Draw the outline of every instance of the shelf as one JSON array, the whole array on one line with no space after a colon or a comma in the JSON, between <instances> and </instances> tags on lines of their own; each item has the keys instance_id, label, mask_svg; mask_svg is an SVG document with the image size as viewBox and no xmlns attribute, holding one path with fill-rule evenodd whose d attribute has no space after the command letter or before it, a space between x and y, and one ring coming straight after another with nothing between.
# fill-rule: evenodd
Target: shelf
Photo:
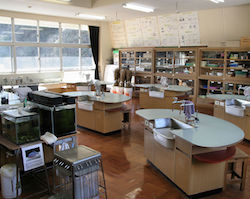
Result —
<instances>
[{"instance_id":1,"label":"shelf","mask_svg":"<svg viewBox=\"0 0 250 199\"><path fill-rule=\"evenodd\" d=\"M225 80L233 83L234 82L239 82L239 84L242 83L240 84L246 83L250 85L250 76L249 78L243 77L226 77Z\"/></svg>"},{"instance_id":2,"label":"shelf","mask_svg":"<svg viewBox=\"0 0 250 199\"><path fill-rule=\"evenodd\" d=\"M221 91L222 93L223 89L213 89L209 88L208 90Z\"/></svg>"},{"instance_id":3,"label":"shelf","mask_svg":"<svg viewBox=\"0 0 250 199\"><path fill-rule=\"evenodd\" d=\"M224 58L202 58L202 60L206 61L207 59L207 61L211 60L218 61L224 61Z\"/></svg>"},{"instance_id":4,"label":"shelf","mask_svg":"<svg viewBox=\"0 0 250 199\"><path fill-rule=\"evenodd\" d=\"M135 75L151 75L153 73L151 72L139 71L135 71Z\"/></svg>"},{"instance_id":5,"label":"shelf","mask_svg":"<svg viewBox=\"0 0 250 199\"><path fill-rule=\"evenodd\" d=\"M151 60L153 58L149 58L139 57L134 58L138 60L146 59L150 59Z\"/></svg>"},{"instance_id":6,"label":"shelf","mask_svg":"<svg viewBox=\"0 0 250 199\"><path fill-rule=\"evenodd\" d=\"M205 66L201 66L201 68L206 69L210 69L210 70L214 69L218 69L223 70L225 68L223 67L213 67Z\"/></svg>"},{"instance_id":7,"label":"shelf","mask_svg":"<svg viewBox=\"0 0 250 199\"><path fill-rule=\"evenodd\" d=\"M173 77L175 78L186 79L192 79L192 81L195 77L195 75L194 74L190 74L178 73L177 74L175 73Z\"/></svg>"},{"instance_id":8,"label":"shelf","mask_svg":"<svg viewBox=\"0 0 250 199\"><path fill-rule=\"evenodd\" d=\"M231 69L236 70L249 70L250 72L250 68L244 68L232 67L228 67L225 69L229 70L233 70Z\"/></svg>"},{"instance_id":9,"label":"shelf","mask_svg":"<svg viewBox=\"0 0 250 199\"><path fill-rule=\"evenodd\" d=\"M250 59L225 59L228 61L243 61L250 62Z\"/></svg>"},{"instance_id":10,"label":"shelf","mask_svg":"<svg viewBox=\"0 0 250 199\"><path fill-rule=\"evenodd\" d=\"M175 59L186 59L191 60L195 60L195 58L179 58L175 57Z\"/></svg>"},{"instance_id":11,"label":"shelf","mask_svg":"<svg viewBox=\"0 0 250 199\"><path fill-rule=\"evenodd\" d=\"M223 76L214 76L204 75L200 75L199 79L203 79L208 80L217 81L220 80L218 81L223 81Z\"/></svg>"},{"instance_id":12,"label":"shelf","mask_svg":"<svg viewBox=\"0 0 250 199\"><path fill-rule=\"evenodd\" d=\"M173 59L173 57L157 57L154 59Z\"/></svg>"},{"instance_id":13,"label":"shelf","mask_svg":"<svg viewBox=\"0 0 250 199\"><path fill-rule=\"evenodd\" d=\"M189 68L192 67L196 67L194 66L179 65L174 65L175 68L180 68L185 67Z\"/></svg>"}]
</instances>

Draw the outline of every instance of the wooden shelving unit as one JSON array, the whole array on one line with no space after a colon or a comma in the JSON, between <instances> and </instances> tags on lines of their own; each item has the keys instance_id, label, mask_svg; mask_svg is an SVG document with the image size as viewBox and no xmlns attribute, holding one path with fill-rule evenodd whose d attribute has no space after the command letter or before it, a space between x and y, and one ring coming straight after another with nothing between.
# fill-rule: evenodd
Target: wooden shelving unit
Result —
<instances>
[{"instance_id":1,"label":"wooden shelving unit","mask_svg":"<svg viewBox=\"0 0 250 199\"><path fill-rule=\"evenodd\" d=\"M200 103L206 102L205 94L216 94L243 94L242 90L238 91L239 86L250 86L250 48L200 48L199 51L199 77L198 95L197 102ZM211 103L209 99L209 103Z\"/></svg>"},{"instance_id":2,"label":"wooden shelving unit","mask_svg":"<svg viewBox=\"0 0 250 199\"><path fill-rule=\"evenodd\" d=\"M193 88L193 101L196 102L200 101L205 98L203 97L198 100L200 95L205 95L210 93L233 94L238 94L238 87L243 86L250 85L250 48L203 48L198 47L182 48L152 48L146 47L144 48L129 48L120 50L120 68L128 68L133 71L133 76L134 74L136 84L147 83L159 83L161 77L167 77L169 84L179 85L180 83L185 84ZM239 94L243 94L241 90Z\"/></svg>"}]
</instances>

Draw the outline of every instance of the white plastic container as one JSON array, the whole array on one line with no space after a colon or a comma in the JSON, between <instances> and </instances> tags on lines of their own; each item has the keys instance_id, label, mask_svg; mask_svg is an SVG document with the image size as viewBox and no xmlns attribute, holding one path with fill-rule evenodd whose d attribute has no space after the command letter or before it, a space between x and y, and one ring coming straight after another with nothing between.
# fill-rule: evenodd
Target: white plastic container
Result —
<instances>
[{"instance_id":1,"label":"white plastic container","mask_svg":"<svg viewBox=\"0 0 250 199\"><path fill-rule=\"evenodd\" d=\"M133 89L134 88L124 88L124 95L131 97L132 97Z\"/></svg>"},{"instance_id":2,"label":"white plastic container","mask_svg":"<svg viewBox=\"0 0 250 199\"><path fill-rule=\"evenodd\" d=\"M94 102L90 101L81 101L79 102L78 103L78 109L86 110L89 111L93 111L93 106Z\"/></svg>"},{"instance_id":3,"label":"white plastic container","mask_svg":"<svg viewBox=\"0 0 250 199\"><path fill-rule=\"evenodd\" d=\"M118 87L117 94L122 94L120 95L124 94L124 87Z\"/></svg>"},{"instance_id":4,"label":"white plastic container","mask_svg":"<svg viewBox=\"0 0 250 199\"><path fill-rule=\"evenodd\" d=\"M17 185L16 178L16 165L14 164L7 164L1 167L1 186L2 194L3 198L7 199L16 198L16 183ZM22 191L20 186L18 190L18 195L20 195ZM20 183L20 175L18 172L19 180L18 180Z\"/></svg>"}]
</instances>

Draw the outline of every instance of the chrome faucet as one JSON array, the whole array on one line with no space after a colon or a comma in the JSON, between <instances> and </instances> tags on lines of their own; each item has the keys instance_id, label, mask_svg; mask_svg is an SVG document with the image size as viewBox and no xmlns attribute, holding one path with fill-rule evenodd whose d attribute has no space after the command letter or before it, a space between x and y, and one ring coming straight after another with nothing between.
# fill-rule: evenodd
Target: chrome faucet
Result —
<instances>
[{"instance_id":1,"label":"chrome faucet","mask_svg":"<svg viewBox=\"0 0 250 199\"><path fill-rule=\"evenodd\" d=\"M194 126L194 127L198 127L198 124L200 121L198 117L198 110L196 110L195 113L195 115L190 115L192 116L188 117L185 115L185 122L188 124L190 124ZM184 107L187 106L192 106L193 104L194 103L190 104L185 103L188 101L186 100L179 100L179 102L177 97L173 97L174 101L172 103L173 106L175 104L180 104L181 110L180 108L180 113L179 113L180 115L183 107L183 113L184 111ZM174 108L172 105L172 107L172 112Z\"/></svg>"}]
</instances>

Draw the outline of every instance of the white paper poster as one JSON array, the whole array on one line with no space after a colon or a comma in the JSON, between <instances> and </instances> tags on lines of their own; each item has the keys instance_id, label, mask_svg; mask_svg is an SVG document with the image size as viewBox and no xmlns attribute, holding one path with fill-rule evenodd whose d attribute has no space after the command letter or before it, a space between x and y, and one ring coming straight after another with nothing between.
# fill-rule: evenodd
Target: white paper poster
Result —
<instances>
[{"instance_id":1,"label":"white paper poster","mask_svg":"<svg viewBox=\"0 0 250 199\"><path fill-rule=\"evenodd\" d=\"M138 19L127 20L125 21L127 36L128 43L128 47L140 47L144 46L143 40L141 27L140 24L140 18L136 18Z\"/></svg>"},{"instance_id":2,"label":"white paper poster","mask_svg":"<svg viewBox=\"0 0 250 199\"><path fill-rule=\"evenodd\" d=\"M180 45L183 46L193 46L200 45L200 38L199 25L197 12L190 12L188 13L180 13L179 16L179 35Z\"/></svg>"},{"instance_id":3,"label":"white paper poster","mask_svg":"<svg viewBox=\"0 0 250 199\"><path fill-rule=\"evenodd\" d=\"M38 144L36 144L28 146L25 146L21 148L22 152L22 156L23 160L24 171L27 171L44 165L44 155L43 150L42 143Z\"/></svg>"},{"instance_id":4,"label":"white paper poster","mask_svg":"<svg viewBox=\"0 0 250 199\"><path fill-rule=\"evenodd\" d=\"M113 48L122 48L127 47L127 41L125 27L124 21L115 21L110 24L111 28L112 40Z\"/></svg>"},{"instance_id":5,"label":"white paper poster","mask_svg":"<svg viewBox=\"0 0 250 199\"><path fill-rule=\"evenodd\" d=\"M158 20L160 36L161 40L161 46L179 46L179 41L178 24L178 16L175 14L171 15L166 15L158 16Z\"/></svg>"},{"instance_id":6,"label":"white paper poster","mask_svg":"<svg viewBox=\"0 0 250 199\"><path fill-rule=\"evenodd\" d=\"M148 17L140 18L141 30L142 30L143 40L144 46L159 46L160 44L160 37L158 29L158 26L157 17L153 16L155 17Z\"/></svg>"}]
</instances>

